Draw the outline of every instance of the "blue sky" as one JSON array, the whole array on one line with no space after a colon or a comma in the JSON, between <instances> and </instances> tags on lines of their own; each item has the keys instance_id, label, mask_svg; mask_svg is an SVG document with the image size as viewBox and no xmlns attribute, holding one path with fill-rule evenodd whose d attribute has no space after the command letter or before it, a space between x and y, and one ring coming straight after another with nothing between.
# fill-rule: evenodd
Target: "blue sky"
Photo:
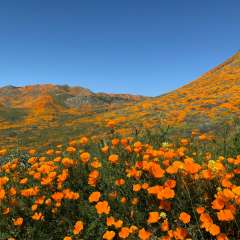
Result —
<instances>
[{"instance_id":1,"label":"blue sky","mask_svg":"<svg viewBox=\"0 0 240 240\"><path fill-rule=\"evenodd\" d=\"M77 85L90 88L94 91L117 92L124 92L154 96L174 89L193 80L206 71L220 63L240 49L240 13L240 0L204 0L198 1L184 0L83 0L7 0L0 3L0 86L12 84L19 86L40 83L48 83Z\"/></svg>"}]
</instances>

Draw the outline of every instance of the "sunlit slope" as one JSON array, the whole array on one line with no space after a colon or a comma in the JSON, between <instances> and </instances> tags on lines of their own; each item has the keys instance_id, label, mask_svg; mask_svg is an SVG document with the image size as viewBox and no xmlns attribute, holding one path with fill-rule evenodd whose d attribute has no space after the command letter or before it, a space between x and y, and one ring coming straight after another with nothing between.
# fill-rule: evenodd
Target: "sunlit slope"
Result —
<instances>
[{"instance_id":1,"label":"sunlit slope","mask_svg":"<svg viewBox=\"0 0 240 240\"><path fill-rule=\"evenodd\" d=\"M240 112L240 52L237 52L236 54L223 63L203 75L194 81L176 90L161 96L143 101L130 107L126 108L122 110L109 113L106 117L112 117L118 119L119 115L121 118L126 117L121 123L128 122L128 124L137 123L150 127L162 123L172 125L196 125L209 124L212 122L222 118L230 118L234 116L239 116Z\"/></svg>"}]
</instances>

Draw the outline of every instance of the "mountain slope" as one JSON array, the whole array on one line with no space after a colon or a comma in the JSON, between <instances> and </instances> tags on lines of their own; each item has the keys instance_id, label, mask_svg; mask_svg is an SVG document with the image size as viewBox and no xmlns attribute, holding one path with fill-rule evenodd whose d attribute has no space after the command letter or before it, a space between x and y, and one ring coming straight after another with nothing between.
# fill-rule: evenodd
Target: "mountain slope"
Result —
<instances>
[{"instance_id":1,"label":"mountain slope","mask_svg":"<svg viewBox=\"0 0 240 240\"><path fill-rule=\"evenodd\" d=\"M234 116L240 116L240 52L238 52L222 64L209 71L199 78L184 86L176 90L158 97L143 101L131 107L121 110L121 116L126 115L128 118L129 125L138 123L147 127L152 127L158 125L160 122L169 125L180 125L185 124L192 126L210 125L212 121L216 121L221 118L230 118ZM111 115L116 115L116 118L120 115L116 112L108 114Z\"/></svg>"},{"instance_id":2,"label":"mountain slope","mask_svg":"<svg viewBox=\"0 0 240 240\"><path fill-rule=\"evenodd\" d=\"M240 52L238 52L226 61L190 83L172 92L153 98L121 94L94 93L87 89L79 87L59 86L50 84L21 87L8 86L0 89L0 128L1 138L0 145L4 145L15 146L16 144L23 145L35 144L38 142L44 143L59 142L64 139L71 139L77 136L84 135L98 135L106 131L106 122L111 119L116 120L118 132L124 133L132 131L136 128L152 128L157 127L161 124L179 127L186 126L189 128L198 127L204 130L210 128L216 123L223 119L229 119L240 116Z\"/></svg>"},{"instance_id":3,"label":"mountain slope","mask_svg":"<svg viewBox=\"0 0 240 240\"><path fill-rule=\"evenodd\" d=\"M50 142L57 139L62 139L67 137L71 138L72 135L91 133L98 133L98 127L94 127L94 124L89 125L88 117L94 119L97 114L116 109L120 109L126 106L146 99L146 97L132 95L120 94L95 93L85 88L54 85L50 84L44 85L36 85L21 87L7 86L0 89L0 136L2 137L0 145L10 145L23 144L36 143L36 141L44 141L48 140Z\"/></svg>"},{"instance_id":4,"label":"mountain slope","mask_svg":"<svg viewBox=\"0 0 240 240\"><path fill-rule=\"evenodd\" d=\"M177 122L197 120L201 116L205 117L208 119L213 119L222 116L228 116L232 114L239 114L240 106L240 51L222 64L211 70L196 80L163 97L159 97L157 100L162 103L166 101L166 105L170 108L168 112L171 117L171 111L178 111Z\"/></svg>"}]
</instances>

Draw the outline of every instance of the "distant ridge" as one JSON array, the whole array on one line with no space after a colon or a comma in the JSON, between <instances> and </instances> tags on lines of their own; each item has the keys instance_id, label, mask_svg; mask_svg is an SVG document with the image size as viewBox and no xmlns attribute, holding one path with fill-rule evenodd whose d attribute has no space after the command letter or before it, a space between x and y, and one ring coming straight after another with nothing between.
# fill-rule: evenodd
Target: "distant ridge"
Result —
<instances>
[{"instance_id":1,"label":"distant ridge","mask_svg":"<svg viewBox=\"0 0 240 240\"><path fill-rule=\"evenodd\" d=\"M98 93L94 93L87 88L77 87L71 87L67 85L40 84L39 84L34 85L30 85L21 87L17 87L10 85L0 88L0 103L9 107L18 108L26 108L37 107L33 104L36 100L41 101L41 99L45 101L53 102L57 105L61 105L61 107L67 107L78 108L83 105L92 104L96 105L109 104L122 103L134 101L138 101L146 98L147 97L124 94L116 94ZM47 102L46 103L47 108Z\"/></svg>"}]
</instances>

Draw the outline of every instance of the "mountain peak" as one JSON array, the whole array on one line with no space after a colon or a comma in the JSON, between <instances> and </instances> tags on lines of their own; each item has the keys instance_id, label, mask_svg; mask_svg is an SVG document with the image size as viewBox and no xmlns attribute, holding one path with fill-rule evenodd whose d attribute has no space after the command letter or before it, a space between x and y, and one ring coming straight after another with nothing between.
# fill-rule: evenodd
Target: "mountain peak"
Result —
<instances>
[{"instance_id":1,"label":"mountain peak","mask_svg":"<svg viewBox=\"0 0 240 240\"><path fill-rule=\"evenodd\" d=\"M225 61L223 64L226 63L230 64L233 63L237 63L235 62L240 63L240 50L238 50L238 51Z\"/></svg>"},{"instance_id":2,"label":"mountain peak","mask_svg":"<svg viewBox=\"0 0 240 240\"><path fill-rule=\"evenodd\" d=\"M7 86L3 86L2 88L7 89L13 89L18 88L16 86L12 85L5 85Z\"/></svg>"}]
</instances>

